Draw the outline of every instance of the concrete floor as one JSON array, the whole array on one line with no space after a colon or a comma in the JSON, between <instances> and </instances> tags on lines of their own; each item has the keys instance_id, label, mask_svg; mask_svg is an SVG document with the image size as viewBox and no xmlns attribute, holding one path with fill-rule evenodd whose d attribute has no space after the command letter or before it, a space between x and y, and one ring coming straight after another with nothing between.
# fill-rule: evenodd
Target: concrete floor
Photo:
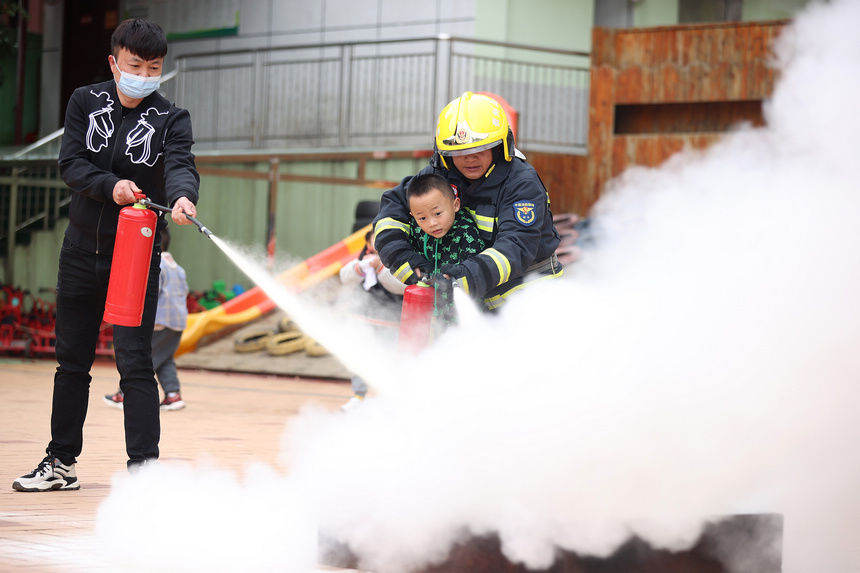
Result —
<instances>
[{"instance_id":1,"label":"concrete floor","mask_svg":"<svg viewBox=\"0 0 860 573\"><path fill-rule=\"evenodd\" d=\"M79 491L34 493L14 492L10 486L14 479L32 470L41 460L48 440L54 360L32 360L0 357L0 446L3 474L0 484L0 571L57 572L109 571L96 562L83 562L80 558L81 540L93 532L98 506L108 495L113 474L124 471L126 460L121 410L104 405L102 396L117 389L117 375L113 361L100 361L94 366L83 452L76 467L82 486ZM334 411L352 395L346 380L306 379L288 376L267 376L184 369L179 370L186 409L162 413L161 460L195 460L207 454L219 467L239 471L249 462L260 461L274 466L284 425L306 403L313 402ZM74 554L68 550L73 542L76 550ZM93 547L91 555L97 555L97 547Z\"/></svg>"}]
</instances>

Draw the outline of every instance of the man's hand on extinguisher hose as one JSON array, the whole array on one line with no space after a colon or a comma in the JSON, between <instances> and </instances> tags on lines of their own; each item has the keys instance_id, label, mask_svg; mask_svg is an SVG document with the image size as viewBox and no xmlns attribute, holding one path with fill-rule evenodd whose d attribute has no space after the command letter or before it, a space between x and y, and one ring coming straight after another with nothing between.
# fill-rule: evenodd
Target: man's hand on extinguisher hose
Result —
<instances>
[{"instance_id":1,"label":"man's hand on extinguisher hose","mask_svg":"<svg viewBox=\"0 0 860 573\"><path fill-rule=\"evenodd\" d=\"M125 179L120 179L113 188L112 197L115 203L119 205L128 205L134 203L136 200L135 193L140 194L142 192L133 181Z\"/></svg>"},{"instance_id":2,"label":"man's hand on extinguisher hose","mask_svg":"<svg viewBox=\"0 0 860 573\"><path fill-rule=\"evenodd\" d=\"M185 215L193 217L197 216L196 206L186 197L183 196L177 199L172 208L171 217L174 222L181 225L190 224L194 224Z\"/></svg>"}]
</instances>

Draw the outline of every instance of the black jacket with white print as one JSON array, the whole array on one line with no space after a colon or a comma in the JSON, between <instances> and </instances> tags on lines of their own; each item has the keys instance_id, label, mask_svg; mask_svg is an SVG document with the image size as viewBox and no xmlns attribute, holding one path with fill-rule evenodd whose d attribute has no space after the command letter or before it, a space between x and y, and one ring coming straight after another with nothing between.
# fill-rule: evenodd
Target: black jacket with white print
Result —
<instances>
[{"instance_id":1,"label":"black jacket with white print","mask_svg":"<svg viewBox=\"0 0 860 573\"><path fill-rule=\"evenodd\" d=\"M74 193L70 204L70 222L66 232L66 240L84 251L110 254L113 250L120 207L113 200L113 188L120 179L132 180L153 203L170 206L183 195L196 204L198 200L199 177L191 150L193 139L190 115L187 110L178 107L156 92L144 98L136 108L124 110L120 104L115 82L111 81L78 88L72 95L67 106L59 163L61 177ZM160 226L167 224L160 219Z\"/></svg>"}]
</instances>

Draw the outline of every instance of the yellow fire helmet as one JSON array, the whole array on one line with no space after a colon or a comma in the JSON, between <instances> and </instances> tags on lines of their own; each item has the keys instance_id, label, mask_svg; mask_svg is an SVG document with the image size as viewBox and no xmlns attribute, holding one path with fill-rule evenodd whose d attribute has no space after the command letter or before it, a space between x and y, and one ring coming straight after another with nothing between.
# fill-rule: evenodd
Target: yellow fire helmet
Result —
<instances>
[{"instance_id":1,"label":"yellow fire helmet","mask_svg":"<svg viewBox=\"0 0 860 573\"><path fill-rule=\"evenodd\" d=\"M471 154L502 145L505 161L511 161L514 146L513 135L510 131L507 116L500 103L490 97L470 92L466 92L445 106L439 116L435 139L435 147L441 158L443 164L447 168L446 156L457 156Z\"/></svg>"}]
</instances>

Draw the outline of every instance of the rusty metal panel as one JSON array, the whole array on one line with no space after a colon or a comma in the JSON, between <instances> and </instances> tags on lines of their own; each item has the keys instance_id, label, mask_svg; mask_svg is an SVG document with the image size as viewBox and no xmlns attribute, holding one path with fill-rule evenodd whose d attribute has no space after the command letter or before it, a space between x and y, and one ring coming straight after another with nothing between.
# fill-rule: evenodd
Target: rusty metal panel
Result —
<instances>
[{"instance_id":1,"label":"rusty metal panel","mask_svg":"<svg viewBox=\"0 0 860 573\"><path fill-rule=\"evenodd\" d=\"M659 101L663 102L670 101L678 101L680 94L681 76L678 67L670 64L664 64L655 68L655 72L657 77L655 84L655 90L651 101Z\"/></svg>"},{"instance_id":2,"label":"rusty metal panel","mask_svg":"<svg viewBox=\"0 0 860 573\"><path fill-rule=\"evenodd\" d=\"M733 123L743 120L761 125L760 105L773 91L776 73L768 64L773 43L788 21L721 23L610 30L595 27L593 32L588 171L588 181L568 203L591 205L598 197L608 180L632 165L655 166L685 146L697 148L709 145ZM644 126L667 132L642 135L624 135L617 133L615 123L617 106L640 106L639 115L625 118L633 130L648 131ZM662 115L649 119L643 116L653 112ZM680 104L675 109L664 104ZM676 117L666 117L667 113L677 113Z\"/></svg>"},{"instance_id":3,"label":"rusty metal panel","mask_svg":"<svg viewBox=\"0 0 860 573\"><path fill-rule=\"evenodd\" d=\"M589 175L592 187L591 195L596 199L600 190L611 175L611 162L609 158L614 118L615 86L615 70L610 67L592 68L590 85L591 87L589 113L590 120L589 135L589 155L591 159L589 169Z\"/></svg>"},{"instance_id":4,"label":"rusty metal panel","mask_svg":"<svg viewBox=\"0 0 860 573\"><path fill-rule=\"evenodd\" d=\"M615 137L612 142L611 155L610 177L606 180L617 176L629 167L633 155L631 152L633 137Z\"/></svg>"},{"instance_id":5,"label":"rusty metal panel","mask_svg":"<svg viewBox=\"0 0 860 573\"><path fill-rule=\"evenodd\" d=\"M724 24L704 26L680 26L673 28L661 28L607 31L599 30L593 35L596 41L593 59L596 65L610 65L618 70L623 89L619 90L620 101L635 102L639 96L653 101L672 101L658 98L662 89L657 79L673 67L683 86L681 92L685 100L711 101L728 98L747 99L766 96L772 91L773 73L767 64L770 47L783 26L772 23L757 24ZM735 91L725 89L725 78L733 79L741 77L743 82L731 82ZM630 80L636 76L643 83L637 88ZM607 48L611 54L600 54L597 50Z\"/></svg>"},{"instance_id":6,"label":"rusty metal panel","mask_svg":"<svg viewBox=\"0 0 860 573\"><path fill-rule=\"evenodd\" d=\"M618 71L616 78L615 97L615 102L638 102L643 101L643 71L641 67L630 67Z\"/></svg>"},{"instance_id":7,"label":"rusty metal panel","mask_svg":"<svg viewBox=\"0 0 860 573\"><path fill-rule=\"evenodd\" d=\"M687 148L700 149L707 147L720 138L720 134L673 134L671 135L649 136L632 135L614 137L612 144L612 177L616 177L629 167L635 165L651 167L656 167L674 154Z\"/></svg>"},{"instance_id":8,"label":"rusty metal panel","mask_svg":"<svg viewBox=\"0 0 860 573\"><path fill-rule=\"evenodd\" d=\"M592 29L592 40L591 63L592 67L610 66L614 65L613 59L614 49L613 51L614 29L596 27Z\"/></svg>"},{"instance_id":9,"label":"rusty metal panel","mask_svg":"<svg viewBox=\"0 0 860 573\"><path fill-rule=\"evenodd\" d=\"M532 152L528 154L528 159L531 165L537 170L549 193L551 204L551 209L554 214L569 213L586 213L589 206L597 199L590 195L587 184L588 166L588 157L581 155L557 154Z\"/></svg>"}]
</instances>

